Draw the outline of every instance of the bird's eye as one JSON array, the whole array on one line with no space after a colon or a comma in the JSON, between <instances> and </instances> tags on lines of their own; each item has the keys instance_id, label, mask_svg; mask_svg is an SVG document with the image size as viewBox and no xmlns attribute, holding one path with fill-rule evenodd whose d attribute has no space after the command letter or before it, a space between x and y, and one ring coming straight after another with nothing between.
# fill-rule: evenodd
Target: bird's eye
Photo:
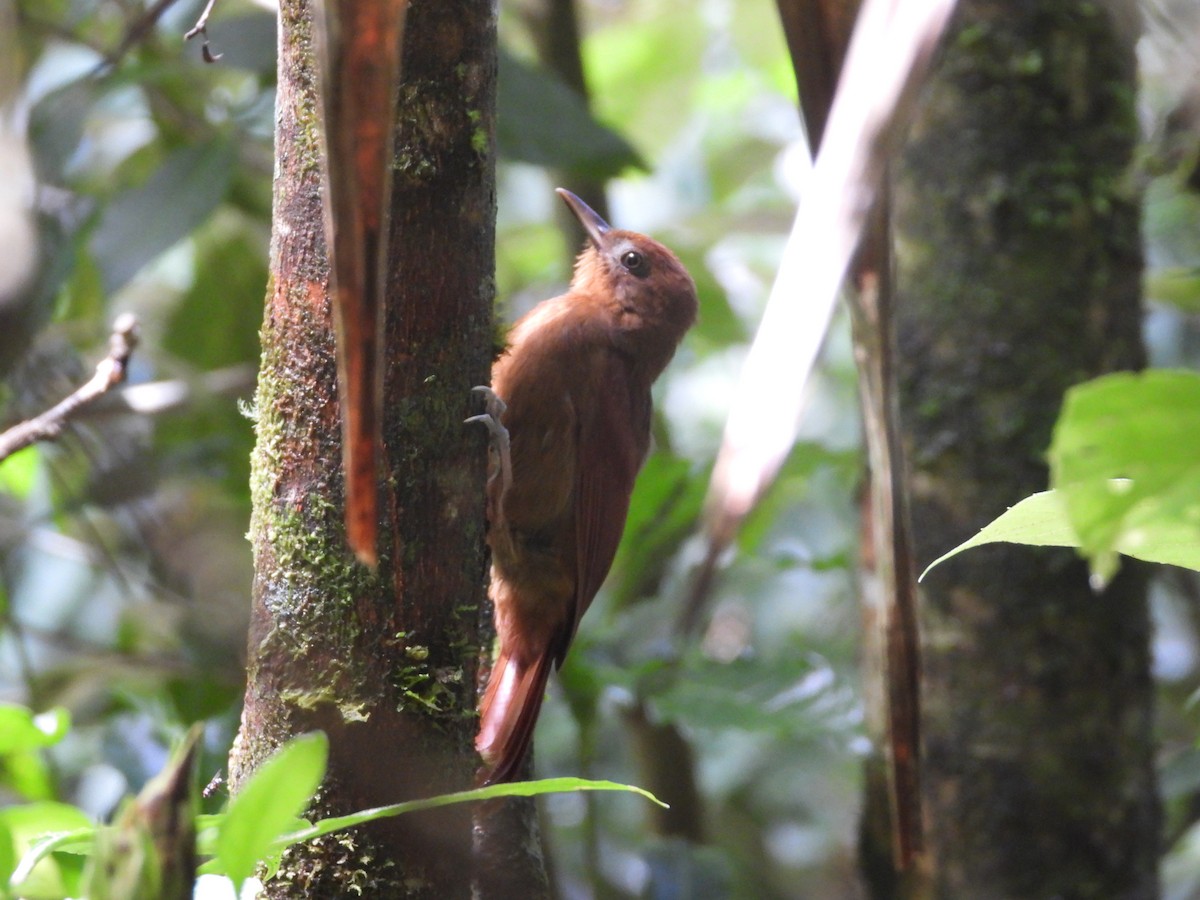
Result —
<instances>
[{"instance_id":1,"label":"bird's eye","mask_svg":"<svg viewBox=\"0 0 1200 900\"><path fill-rule=\"evenodd\" d=\"M644 256L640 253L631 249L621 256L621 263L627 270L636 276L643 277L648 273L648 265Z\"/></svg>"}]
</instances>

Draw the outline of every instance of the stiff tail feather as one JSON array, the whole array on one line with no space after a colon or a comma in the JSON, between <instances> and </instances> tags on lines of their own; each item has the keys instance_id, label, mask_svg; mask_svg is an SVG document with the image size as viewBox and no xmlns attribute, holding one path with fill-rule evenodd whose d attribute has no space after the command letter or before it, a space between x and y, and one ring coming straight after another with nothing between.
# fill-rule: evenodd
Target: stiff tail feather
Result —
<instances>
[{"instance_id":1,"label":"stiff tail feather","mask_svg":"<svg viewBox=\"0 0 1200 900\"><path fill-rule=\"evenodd\" d=\"M524 667L502 650L496 659L481 705L480 729L476 739L476 748L485 761L482 784L487 785L509 781L516 776L528 750L543 700L551 667L550 655L540 656L532 666Z\"/></svg>"}]
</instances>

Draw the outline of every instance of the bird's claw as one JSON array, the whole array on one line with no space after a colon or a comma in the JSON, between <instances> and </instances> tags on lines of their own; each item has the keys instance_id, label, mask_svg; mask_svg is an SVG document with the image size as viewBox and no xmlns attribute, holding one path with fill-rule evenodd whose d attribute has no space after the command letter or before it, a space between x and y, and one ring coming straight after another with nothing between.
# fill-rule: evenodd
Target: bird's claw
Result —
<instances>
[{"instance_id":1,"label":"bird's claw","mask_svg":"<svg viewBox=\"0 0 1200 900\"><path fill-rule=\"evenodd\" d=\"M498 472L493 472L489 477L489 485L498 473L501 478L498 506L498 510L503 510L504 497L512 483L511 457L509 432L501 422L501 418L507 407L504 401L488 386L475 386L471 391L483 394L485 398L485 413L465 418L464 423L480 422L486 426L490 433L492 446L499 460Z\"/></svg>"},{"instance_id":2,"label":"bird's claw","mask_svg":"<svg viewBox=\"0 0 1200 900\"><path fill-rule=\"evenodd\" d=\"M482 422L487 426L494 439L502 433L507 440L507 431L501 423L501 417L508 407L505 403L489 386L481 385L472 388L472 393L482 393L485 398L485 413L466 418L463 423Z\"/></svg>"}]
</instances>

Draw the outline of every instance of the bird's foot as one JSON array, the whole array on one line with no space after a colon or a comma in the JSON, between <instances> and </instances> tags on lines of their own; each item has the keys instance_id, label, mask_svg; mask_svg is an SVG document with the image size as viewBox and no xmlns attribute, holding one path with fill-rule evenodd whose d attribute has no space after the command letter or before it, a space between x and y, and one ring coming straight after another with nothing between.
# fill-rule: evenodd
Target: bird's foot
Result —
<instances>
[{"instance_id":1,"label":"bird's foot","mask_svg":"<svg viewBox=\"0 0 1200 900\"><path fill-rule=\"evenodd\" d=\"M493 390L489 385L479 385L472 388L472 393L478 393L483 395L485 399L485 413L464 419L464 423L480 421L486 423L494 436L498 431L507 433L500 421L501 417L507 408L506 404Z\"/></svg>"},{"instance_id":2,"label":"bird's foot","mask_svg":"<svg viewBox=\"0 0 1200 900\"><path fill-rule=\"evenodd\" d=\"M512 483L512 473L509 431L502 425L501 418L507 407L503 400L488 386L476 386L471 391L483 394L485 398L485 412L465 419L463 423L482 422L488 429L491 436L491 445L499 461L498 469L489 475L489 484L499 475L501 482L499 495L498 510L502 510L504 497Z\"/></svg>"}]
</instances>

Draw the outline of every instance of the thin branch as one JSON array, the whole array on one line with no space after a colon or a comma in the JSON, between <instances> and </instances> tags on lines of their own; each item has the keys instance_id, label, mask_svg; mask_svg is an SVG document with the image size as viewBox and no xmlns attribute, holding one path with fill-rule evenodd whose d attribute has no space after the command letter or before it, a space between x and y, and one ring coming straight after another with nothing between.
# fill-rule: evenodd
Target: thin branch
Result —
<instances>
[{"instance_id":1,"label":"thin branch","mask_svg":"<svg viewBox=\"0 0 1200 900\"><path fill-rule=\"evenodd\" d=\"M122 314L114 324L108 354L98 365L91 379L55 406L40 415L17 424L0 435L0 462L17 451L37 441L55 439L61 434L69 419L81 409L125 380L128 361L137 342L137 320L130 314Z\"/></svg>"},{"instance_id":2,"label":"thin branch","mask_svg":"<svg viewBox=\"0 0 1200 900\"><path fill-rule=\"evenodd\" d=\"M197 35L202 35L204 39L202 45L202 57L205 63L212 64L222 58L223 54L215 54L211 52L207 31L208 19L217 0L208 0L207 4L193 27L184 36L184 41L189 41Z\"/></svg>"},{"instance_id":3,"label":"thin branch","mask_svg":"<svg viewBox=\"0 0 1200 900\"><path fill-rule=\"evenodd\" d=\"M186 377L128 385L113 391L101 401L83 411L78 417L80 421L96 421L118 415L162 416L188 409L215 398L242 398L254 390L257 369L252 363L240 363Z\"/></svg>"},{"instance_id":4,"label":"thin branch","mask_svg":"<svg viewBox=\"0 0 1200 900\"><path fill-rule=\"evenodd\" d=\"M159 20L171 6L179 0L158 0L149 8L129 27L118 46L110 53L106 53L105 58L93 73L93 77L98 77L115 69L126 54L147 37Z\"/></svg>"}]
</instances>

